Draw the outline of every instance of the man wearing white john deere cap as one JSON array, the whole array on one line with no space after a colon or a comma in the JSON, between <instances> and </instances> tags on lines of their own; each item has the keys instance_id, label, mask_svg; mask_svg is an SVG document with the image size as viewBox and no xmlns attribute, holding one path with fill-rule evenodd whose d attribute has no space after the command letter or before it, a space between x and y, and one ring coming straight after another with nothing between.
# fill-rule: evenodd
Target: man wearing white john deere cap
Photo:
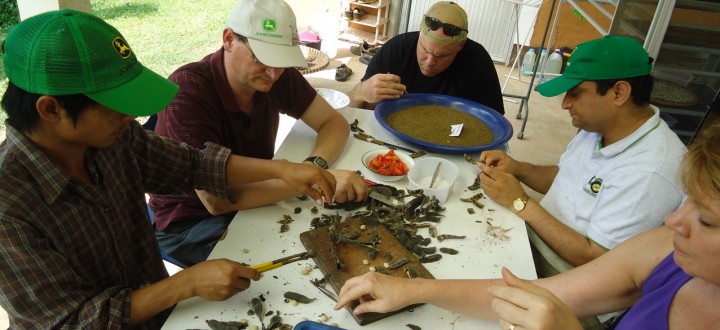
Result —
<instances>
[{"instance_id":1,"label":"man wearing white john deere cap","mask_svg":"<svg viewBox=\"0 0 720 330\"><path fill-rule=\"evenodd\" d=\"M255 159L232 155L228 149L208 142L202 150L182 145L147 132L134 120L136 116L148 116L161 110L177 93L178 87L145 67L138 61L131 47L117 30L93 15L69 10L44 13L24 20L10 31L3 47L3 65L10 82L0 104L7 115L7 138L0 147L0 305L8 313L11 328L32 328L43 329L160 328L174 304L195 295L209 300L223 300L248 287L259 275L255 270L229 260L212 260L184 270L169 278L160 256L145 204L144 192L169 194L194 193L192 189L202 189L227 198L227 186L275 178L316 199L332 197L335 181L331 174L314 165ZM313 185L319 185L324 193L315 192Z\"/></svg>"},{"instance_id":2,"label":"man wearing white john deere cap","mask_svg":"<svg viewBox=\"0 0 720 330\"><path fill-rule=\"evenodd\" d=\"M349 131L347 121L318 94L294 67L307 67L305 59L300 48L295 16L291 8L283 0L240 0L230 14L226 28L222 31L222 48L198 62L188 64L175 71L169 78L180 86L180 93L159 116L156 133L197 147L209 141L231 149L234 154L267 159L272 159L281 113L301 120L317 132L316 146L304 161L326 168L337 158L344 148ZM199 190L193 196L152 196L149 204L156 217L156 234L162 250L181 262L192 264L205 260L229 224L236 211L266 205L298 195L285 184L277 180L268 181L235 187L228 192L235 200L231 202ZM334 198L336 202L359 201L367 198L368 190L362 180L352 171L332 169L338 183Z\"/></svg>"},{"instance_id":3,"label":"man wearing white john deere cap","mask_svg":"<svg viewBox=\"0 0 720 330\"><path fill-rule=\"evenodd\" d=\"M558 165L542 166L516 161L498 150L481 153L480 159L488 163L479 165L484 172L481 177L483 190L491 199L513 210L531 226L531 242L556 271L562 271L587 263L634 235L652 228L661 226L666 215L680 206L684 195L678 177L680 160L687 149L659 116L659 109L649 104L653 81L650 75L652 60L638 42L628 37L607 36L578 45L568 61L568 65L563 75L539 86L537 91L546 96L554 96L566 92L561 106L572 116L572 124L581 130L569 144ZM529 199L519 182L545 195L540 202ZM549 276L555 271L538 268L539 276Z\"/></svg>"}]
</instances>

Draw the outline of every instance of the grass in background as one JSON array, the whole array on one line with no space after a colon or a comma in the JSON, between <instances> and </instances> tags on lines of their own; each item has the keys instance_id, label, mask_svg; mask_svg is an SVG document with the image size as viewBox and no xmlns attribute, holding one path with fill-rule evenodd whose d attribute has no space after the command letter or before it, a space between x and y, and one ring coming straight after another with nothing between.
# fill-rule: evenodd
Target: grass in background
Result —
<instances>
[{"instance_id":1,"label":"grass in background","mask_svg":"<svg viewBox=\"0 0 720 330\"><path fill-rule=\"evenodd\" d=\"M141 63L159 74L166 77L181 65L198 60L221 47L221 34L229 14L237 0L206 0L202 1L186 0L92 0L92 13L104 19L120 31L133 49ZM4 94L7 87L7 81L0 56L0 95ZM4 24L0 28L0 40L4 40L7 32L12 27ZM2 133L0 140L4 140L4 129L5 113L0 110L0 122ZM14 2L13 0L0 0L0 5L5 3Z\"/></svg>"}]
</instances>

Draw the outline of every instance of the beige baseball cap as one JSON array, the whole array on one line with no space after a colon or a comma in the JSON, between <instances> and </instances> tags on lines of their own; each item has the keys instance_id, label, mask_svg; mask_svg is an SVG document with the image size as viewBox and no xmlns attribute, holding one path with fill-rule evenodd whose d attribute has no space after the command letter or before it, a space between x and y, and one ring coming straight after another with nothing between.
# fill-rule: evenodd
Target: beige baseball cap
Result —
<instances>
[{"instance_id":1,"label":"beige baseball cap","mask_svg":"<svg viewBox=\"0 0 720 330\"><path fill-rule=\"evenodd\" d=\"M308 66L300 47L296 18L290 6L284 0L239 0L228 18L227 26L236 33L248 38L249 43L258 60L269 67L296 67L307 68Z\"/></svg>"}]
</instances>

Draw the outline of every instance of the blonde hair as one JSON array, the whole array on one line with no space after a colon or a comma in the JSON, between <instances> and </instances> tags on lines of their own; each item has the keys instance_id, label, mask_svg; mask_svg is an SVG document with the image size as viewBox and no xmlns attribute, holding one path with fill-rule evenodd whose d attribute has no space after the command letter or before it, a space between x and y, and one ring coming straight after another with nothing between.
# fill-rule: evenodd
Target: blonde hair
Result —
<instances>
[{"instance_id":1,"label":"blonde hair","mask_svg":"<svg viewBox=\"0 0 720 330\"><path fill-rule=\"evenodd\" d=\"M680 173L681 181L687 192L692 195L708 195L714 197L720 198L720 121L704 129L688 148L687 152L683 159Z\"/></svg>"}]
</instances>

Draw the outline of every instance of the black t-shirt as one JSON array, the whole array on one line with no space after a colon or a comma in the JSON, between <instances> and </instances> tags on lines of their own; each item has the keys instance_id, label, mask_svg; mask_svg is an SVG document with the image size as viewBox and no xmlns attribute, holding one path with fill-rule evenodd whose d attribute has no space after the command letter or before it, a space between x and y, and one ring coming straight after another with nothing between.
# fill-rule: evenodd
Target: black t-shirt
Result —
<instances>
[{"instance_id":1,"label":"black t-shirt","mask_svg":"<svg viewBox=\"0 0 720 330\"><path fill-rule=\"evenodd\" d=\"M489 54L482 45L472 40L468 39L452 63L445 71L434 77L427 77L423 75L419 68L416 50L419 37L419 31L397 35L384 44L370 62L364 76L363 81L378 73L392 73L401 77L401 82L405 84L409 93L432 93L449 95L464 98L487 106L502 114L505 112L498 76L491 58Z\"/></svg>"}]
</instances>

